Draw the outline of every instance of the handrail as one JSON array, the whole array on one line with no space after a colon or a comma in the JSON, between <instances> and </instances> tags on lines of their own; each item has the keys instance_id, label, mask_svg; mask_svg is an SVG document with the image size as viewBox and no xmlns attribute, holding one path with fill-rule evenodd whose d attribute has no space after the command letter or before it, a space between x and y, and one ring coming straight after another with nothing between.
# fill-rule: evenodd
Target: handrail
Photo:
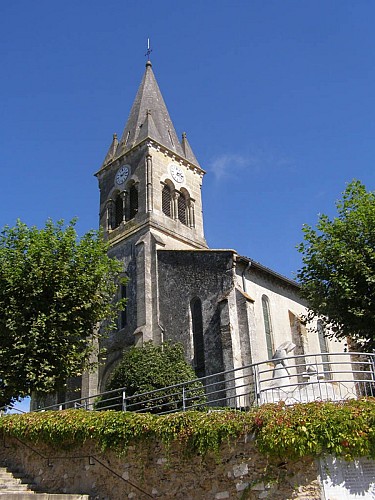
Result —
<instances>
[{"instance_id":1,"label":"handrail","mask_svg":"<svg viewBox=\"0 0 375 500\"><path fill-rule=\"evenodd\" d=\"M375 354L359 352L336 352L328 353L329 361L322 359L322 353L302 354L283 358L285 369L276 370L277 359L269 360L239 367L213 374L187 382L183 382L151 391L128 396L125 387L102 392L92 396L83 397L44 407L36 411L72 407L81 407L86 409L109 409L114 408L126 411L156 411L160 413L168 413L172 411L182 411L204 405L199 403L199 398L205 398L208 406L224 401L223 406L227 406L225 400L232 400L238 402L240 398L247 398L246 406L253 405L257 406L263 402L262 397L277 389L296 388L317 385L316 389L321 392L323 385L327 387L334 382L339 382L343 384L355 384L375 382ZM102 403L95 408L95 403L99 397ZM169 409L172 403L176 408ZM356 356L363 359L356 360ZM313 381L313 374L317 376ZM365 373L368 378L363 378ZM375 391L371 388L371 394ZM201 386L196 387L198 382Z\"/></svg>"},{"instance_id":2,"label":"handrail","mask_svg":"<svg viewBox=\"0 0 375 500\"><path fill-rule=\"evenodd\" d=\"M89 465L93 465L90 460L94 460L117 477L149 498L154 498L154 497L135 484L130 481L125 479L115 471L105 464L99 459L94 455L90 454L90 455L63 456L45 456L27 443L15 436L8 436L12 439L16 440L31 451L36 454L41 458L47 461L48 467L52 467L51 460L78 459L89 459ZM4 448L10 448L6 444L5 439L6 437L4 433L4 437L3 444Z\"/></svg>"}]
</instances>

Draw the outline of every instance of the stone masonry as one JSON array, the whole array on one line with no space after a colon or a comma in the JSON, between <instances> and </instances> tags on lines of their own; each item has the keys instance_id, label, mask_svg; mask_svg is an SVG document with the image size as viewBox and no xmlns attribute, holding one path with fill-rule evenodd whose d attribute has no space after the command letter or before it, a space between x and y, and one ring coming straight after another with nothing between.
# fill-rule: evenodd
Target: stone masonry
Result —
<instances>
[{"instance_id":1,"label":"stone masonry","mask_svg":"<svg viewBox=\"0 0 375 500\"><path fill-rule=\"evenodd\" d=\"M39 445L36 449L37 453L17 441L6 438L5 443L0 445L0 459L21 467L43 491L66 493L84 493L97 500L143 499L184 500L257 499L284 500L320 500L321 492L316 464L312 458L306 458L293 462L277 460L270 460L259 454L250 438L223 446L217 455L183 457L179 446L174 446L168 451L159 444L131 446L125 456L119 457L111 452L101 453L95 448L94 443L87 442L85 446L65 452Z\"/></svg>"}]
</instances>

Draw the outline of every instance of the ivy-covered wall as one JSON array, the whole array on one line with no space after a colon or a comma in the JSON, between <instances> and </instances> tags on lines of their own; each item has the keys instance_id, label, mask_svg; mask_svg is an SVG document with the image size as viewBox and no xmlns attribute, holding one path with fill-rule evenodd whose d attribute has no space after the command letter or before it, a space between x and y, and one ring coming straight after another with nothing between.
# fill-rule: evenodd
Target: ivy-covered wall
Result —
<instances>
[{"instance_id":1,"label":"ivy-covered wall","mask_svg":"<svg viewBox=\"0 0 375 500\"><path fill-rule=\"evenodd\" d=\"M0 433L2 437L0 448L0 460L20 466L46 490L85 493L99 499L146 498L216 500L227 498L257 499L268 498L284 500L297 498L313 500L321 497L316 458L326 454L340 456L350 460L362 456L375 458L375 398L359 400L352 400L341 403L319 402L289 406L281 404L266 405L248 412L226 410L211 412L187 412L161 416L116 412L86 412L82 410L72 410L10 416L0 418Z\"/></svg>"},{"instance_id":2,"label":"ivy-covered wall","mask_svg":"<svg viewBox=\"0 0 375 500\"><path fill-rule=\"evenodd\" d=\"M40 444L32 447L50 460L44 459L13 438L8 438L4 441L7 448L0 447L0 460L6 459L14 465L21 465L24 471L45 491L52 492L89 494L91 498L117 500L130 498L143 500L150 498L170 500L174 499L193 500L244 499L255 499L268 498L274 500L301 499L317 500L321 498L316 466L313 458L303 458L297 461L269 460L258 452L253 441L248 438L222 446L218 455L211 452L203 458L196 454L189 457L181 455L181 447L176 443L168 450L158 442L150 443L146 445L130 445L126 456L120 457L109 449L101 454L89 440L82 446L75 447L68 451ZM115 472L110 472L107 467Z\"/></svg>"}]
</instances>

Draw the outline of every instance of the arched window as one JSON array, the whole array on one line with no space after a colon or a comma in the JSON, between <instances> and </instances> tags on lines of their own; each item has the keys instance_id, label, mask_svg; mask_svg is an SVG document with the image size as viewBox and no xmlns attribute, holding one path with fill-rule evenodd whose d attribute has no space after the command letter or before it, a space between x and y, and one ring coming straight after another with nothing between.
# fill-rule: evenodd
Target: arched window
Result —
<instances>
[{"instance_id":1,"label":"arched window","mask_svg":"<svg viewBox=\"0 0 375 500\"><path fill-rule=\"evenodd\" d=\"M123 208L123 199L121 195L122 194L118 194L115 200L115 213L114 228L118 227L121 223L123 220L124 211Z\"/></svg>"},{"instance_id":2,"label":"arched window","mask_svg":"<svg viewBox=\"0 0 375 500\"><path fill-rule=\"evenodd\" d=\"M183 223L185 225L187 225L187 204L185 196L181 193L178 199L178 217L179 221Z\"/></svg>"},{"instance_id":3,"label":"arched window","mask_svg":"<svg viewBox=\"0 0 375 500\"><path fill-rule=\"evenodd\" d=\"M129 192L129 216L128 220L133 219L136 215L138 212L138 192L137 188L134 184L130 187Z\"/></svg>"},{"instance_id":4,"label":"arched window","mask_svg":"<svg viewBox=\"0 0 375 500\"><path fill-rule=\"evenodd\" d=\"M317 322L317 329L320 349L322 362L323 365L322 370L326 378L331 379L331 366L329 362L327 339L325 335L325 331L323 323L320 319Z\"/></svg>"},{"instance_id":5,"label":"arched window","mask_svg":"<svg viewBox=\"0 0 375 500\"><path fill-rule=\"evenodd\" d=\"M120 330L121 329L125 327L127 323L127 309L125 306L125 309L121 311L120 310L118 326ZM120 294L119 294L121 299L126 299L127 297L127 285L125 284L121 284L120 287Z\"/></svg>"},{"instance_id":6,"label":"arched window","mask_svg":"<svg viewBox=\"0 0 375 500\"><path fill-rule=\"evenodd\" d=\"M272 358L274 350L273 339L272 325L271 321L270 308L269 300L267 296L263 295L262 298L262 305L264 324L266 338L267 352L268 359Z\"/></svg>"},{"instance_id":7,"label":"arched window","mask_svg":"<svg viewBox=\"0 0 375 500\"><path fill-rule=\"evenodd\" d=\"M196 298L191 301L192 334L193 332L194 359L194 367L197 377L205 377L205 357L204 346L203 327L202 306L200 298Z\"/></svg>"},{"instance_id":8,"label":"arched window","mask_svg":"<svg viewBox=\"0 0 375 500\"><path fill-rule=\"evenodd\" d=\"M164 185L162 192L162 210L164 214L170 217L172 217L172 213L171 206L172 199L170 187L168 185Z\"/></svg>"}]
</instances>

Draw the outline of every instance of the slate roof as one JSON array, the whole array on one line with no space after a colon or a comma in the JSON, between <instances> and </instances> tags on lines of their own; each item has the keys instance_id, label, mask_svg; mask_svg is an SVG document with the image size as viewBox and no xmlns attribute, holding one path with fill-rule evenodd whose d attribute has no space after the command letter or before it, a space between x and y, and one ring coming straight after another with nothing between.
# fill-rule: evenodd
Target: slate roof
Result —
<instances>
[{"instance_id":1,"label":"slate roof","mask_svg":"<svg viewBox=\"0 0 375 500\"><path fill-rule=\"evenodd\" d=\"M125 153L144 140L148 138L156 142L198 166L200 166L184 134L181 143L178 138L173 124L156 80L152 68L151 62L147 60L146 69L132 107L124 130L118 145L116 145L117 150L115 155L113 149L113 142L106 157L104 164L108 162L110 158L121 153Z\"/></svg>"},{"instance_id":2,"label":"slate roof","mask_svg":"<svg viewBox=\"0 0 375 500\"><path fill-rule=\"evenodd\" d=\"M201 168L186 137L186 132L183 133L181 142L179 141L172 121L161 93L153 72L151 61L147 60L146 69L139 87L124 130L119 142L115 133L101 168L105 168L113 159L125 153L146 139L150 139L178 155L198 167Z\"/></svg>"},{"instance_id":3,"label":"slate roof","mask_svg":"<svg viewBox=\"0 0 375 500\"><path fill-rule=\"evenodd\" d=\"M301 285L296 281L286 277L275 271L248 257L240 255L238 255L238 259L251 264L251 265L260 270L275 277L276 278L281 280L299 289L301 288Z\"/></svg>"},{"instance_id":4,"label":"slate roof","mask_svg":"<svg viewBox=\"0 0 375 500\"><path fill-rule=\"evenodd\" d=\"M185 158L190 162L198 166L199 166L199 164L195 156L187 139L187 137L185 131L182 135L182 139L181 143Z\"/></svg>"}]
</instances>

